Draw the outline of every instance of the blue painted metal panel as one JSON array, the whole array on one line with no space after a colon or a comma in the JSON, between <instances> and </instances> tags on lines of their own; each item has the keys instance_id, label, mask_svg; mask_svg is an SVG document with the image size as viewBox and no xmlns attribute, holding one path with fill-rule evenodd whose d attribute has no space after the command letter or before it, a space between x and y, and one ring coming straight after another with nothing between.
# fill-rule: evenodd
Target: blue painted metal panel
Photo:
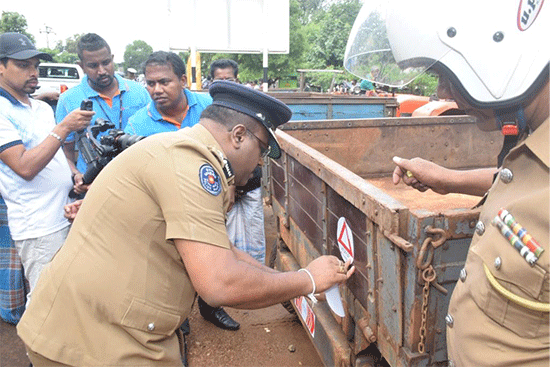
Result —
<instances>
[{"instance_id":1,"label":"blue painted metal panel","mask_svg":"<svg viewBox=\"0 0 550 367\"><path fill-rule=\"evenodd\" d=\"M384 104L348 104L350 105L342 104L336 104L332 106L332 119L341 119L364 118L380 118L384 117Z\"/></svg>"},{"instance_id":2,"label":"blue painted metal panel","mask_svg":"<svg viewBox=\"0 0 550 367\"><path fill-rule=\"evenodd\" d=\"M288 105L292 112L292 116L291 120L322 120L327 119L328 105L312 104L298 104L296 105Z\"/></svg>"}]
</instances>

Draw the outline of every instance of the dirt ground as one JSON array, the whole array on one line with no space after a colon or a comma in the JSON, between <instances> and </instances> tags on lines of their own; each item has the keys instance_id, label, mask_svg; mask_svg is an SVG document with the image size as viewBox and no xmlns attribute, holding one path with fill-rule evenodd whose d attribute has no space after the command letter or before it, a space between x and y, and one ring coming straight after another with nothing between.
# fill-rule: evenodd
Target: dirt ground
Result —
<instances>
[{"instance_id":1,"label":"dirt ground","mask_svg":"<svg viewBox=\"0 0 550 367\"><path fill-rule=\"evenodd\" d=\"M191 333L188 339L190 367L218 367L222 366L257 367L324 366L312 344L307 333L301 325L298 317L286 311L280 304L260 310L241 310L226 308L227 312L242 325L239 331L228 331L219 329L203 319L198 312L198 308L195 304L190 319ZM29 362L26 356L23 344L17 336L13 325L0 321L0 367L29 367ZM272 245L276 238L275 219L270 208L265 206L264 210L266 222L266 242L268 246Z\"/></svg>"}]
</instances>

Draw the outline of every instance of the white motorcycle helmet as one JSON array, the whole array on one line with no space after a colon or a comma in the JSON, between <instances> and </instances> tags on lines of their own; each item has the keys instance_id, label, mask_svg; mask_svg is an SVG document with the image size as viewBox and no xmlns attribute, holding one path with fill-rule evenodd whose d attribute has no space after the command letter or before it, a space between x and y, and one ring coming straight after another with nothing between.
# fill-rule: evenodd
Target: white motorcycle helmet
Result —
<instances>
[{"instance_id":1,"label":"white motorcycle helmet","mask_svg":"<svg viewBox=\"0 0 550 367\"><path fill-rule=\"evenodd\" d=\"M436 71L444 71L465 99L474 107L499 109L519 106L535 95L548 78L550 54L550 47L545 43L549 34L549 4L543 6L544 0L464 0L460 1L436 0L366 0L353 26L346 49L344 65L347 70L361 78L380 84L399 88L406 85L430 68ZM372 75L371 70L376 67L381 71Z\"/></svg>"}]
</instances>

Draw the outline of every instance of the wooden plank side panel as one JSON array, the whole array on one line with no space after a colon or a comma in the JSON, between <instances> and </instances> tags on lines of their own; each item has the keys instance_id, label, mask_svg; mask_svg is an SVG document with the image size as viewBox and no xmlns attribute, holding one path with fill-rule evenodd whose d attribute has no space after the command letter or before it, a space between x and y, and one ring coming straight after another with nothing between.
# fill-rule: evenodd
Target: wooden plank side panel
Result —
<instances>
[{"instance_id":1,"label":"wooden plank side panel","mask_svg":"<svg viewBox=\"0 0 550 367\"><path fill-rule=\"evenodd\" d=\"M328 208L327 227L327 238L329 254L342 258L338 244L338 238L339 234L337 231L339 217L346 217L347 224L352 231L355 251L354 263L356 270L352 280L348 283L348 287L363 306L367 309L368 290L372 288L372 278L368 278L367 265L373 260L367 256L370 237L367 234L367 216L330 188L327 188L327 204Z\"/></svg>"},{"instance_id":2,"label":"wooden plank side panel","mask_svg":"<svg viewBox=\"0 0 550 367\"><path fill-rule=\"evenodd\" d=\"M380 228L377 226L375 234L378 249L376 263L378 270L378 279L376 279L377 289L378 294L377 303L379 317L378 324L378 346L381 352L392 366L397 366L398 359L403 336L402 331L402 312L403 298L402 300L403 287L401 273L401 251L397 248L380 232Z\"/></svg>"},{"instance_id":3,"label":"wooden plank side panel","mask_svg":"<svg viewBox=\"0 0 550 367\"><path fill-rule=\"evenodd\" d=\"M458 124L452 127L447 124L434 124L432 125L417 125L354 127L346 127L317 130L285 130L292 136L314 148L329 158L344 166L361 177L376 177L390 174L394 168L392 157L397 156L408 158L419 156L449 168L467 168L488 167L496 165L496 157L502 145L502 138L494 133L480 134L476 125Z\"/></svg>"},{"instance_id":4,"label":"wooden plank side panel","mask_svg":"<svg viewBox=\"0 0 550 367\"><path fill-rule=\"evenodd\" d=\"M269 177L271 181L272 187L272 194L275 200L276 200L284 207L286 206L285 199L285 191L284 187L285 183L285 171L281 165L282 161L277 161L271 160L270 165Z\"/></svg>"},{"instance_id":5,"label":"wooden plank side panel","mask_svg":"<svg viewBox=\"0 0 550 367\"><path fill-rule=\"evenodd\" d=\"M311 243L320 254L324 254L323 245L323 235L324 215L321 202L322 182L315 174L294 159L287 156L289 163L288 167L289 193L288 212L297 225Z\"/></svg>"},{"instance_id":6,"label":"wooden plank side panel","mask_svg":"<svg viewBox=\"0 0 550 367\"><path fill-rule=\"evenodd\" d=\"M393 233L399 233L399 228L398 219L399 215L398 211L408 209L390 196L361 178L341 165L296 139L281 131L277 131L277 135L281 146L287 156L290 156L311 171L335 191L368 216L385 229Z\"/></svg>"}]
</instances>

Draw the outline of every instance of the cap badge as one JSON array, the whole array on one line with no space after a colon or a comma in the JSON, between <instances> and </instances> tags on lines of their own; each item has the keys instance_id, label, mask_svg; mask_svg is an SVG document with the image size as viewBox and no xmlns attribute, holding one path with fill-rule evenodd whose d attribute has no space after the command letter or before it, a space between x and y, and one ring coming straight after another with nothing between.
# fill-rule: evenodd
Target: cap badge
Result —
<instances>
[{"instance_id":1,"label":"cap badge","mask_svg":"<svg viewBox=\"0 0 550 367\"><path fill-rule=\"evenodd\" d=\"M19 40L22 46L26 46L26 42L23 38L19 38Z\"/></svg>"},{"instance_id":2,"label":"cap badge","mask_svg":"<svg viewBox=\"0 0 550 367\"><path fill-rule=\"evenodd\" d=\"M257 113L256 116L263 121L265 121L265 116L261 113Z\"/></svg>"}]
</instances>

